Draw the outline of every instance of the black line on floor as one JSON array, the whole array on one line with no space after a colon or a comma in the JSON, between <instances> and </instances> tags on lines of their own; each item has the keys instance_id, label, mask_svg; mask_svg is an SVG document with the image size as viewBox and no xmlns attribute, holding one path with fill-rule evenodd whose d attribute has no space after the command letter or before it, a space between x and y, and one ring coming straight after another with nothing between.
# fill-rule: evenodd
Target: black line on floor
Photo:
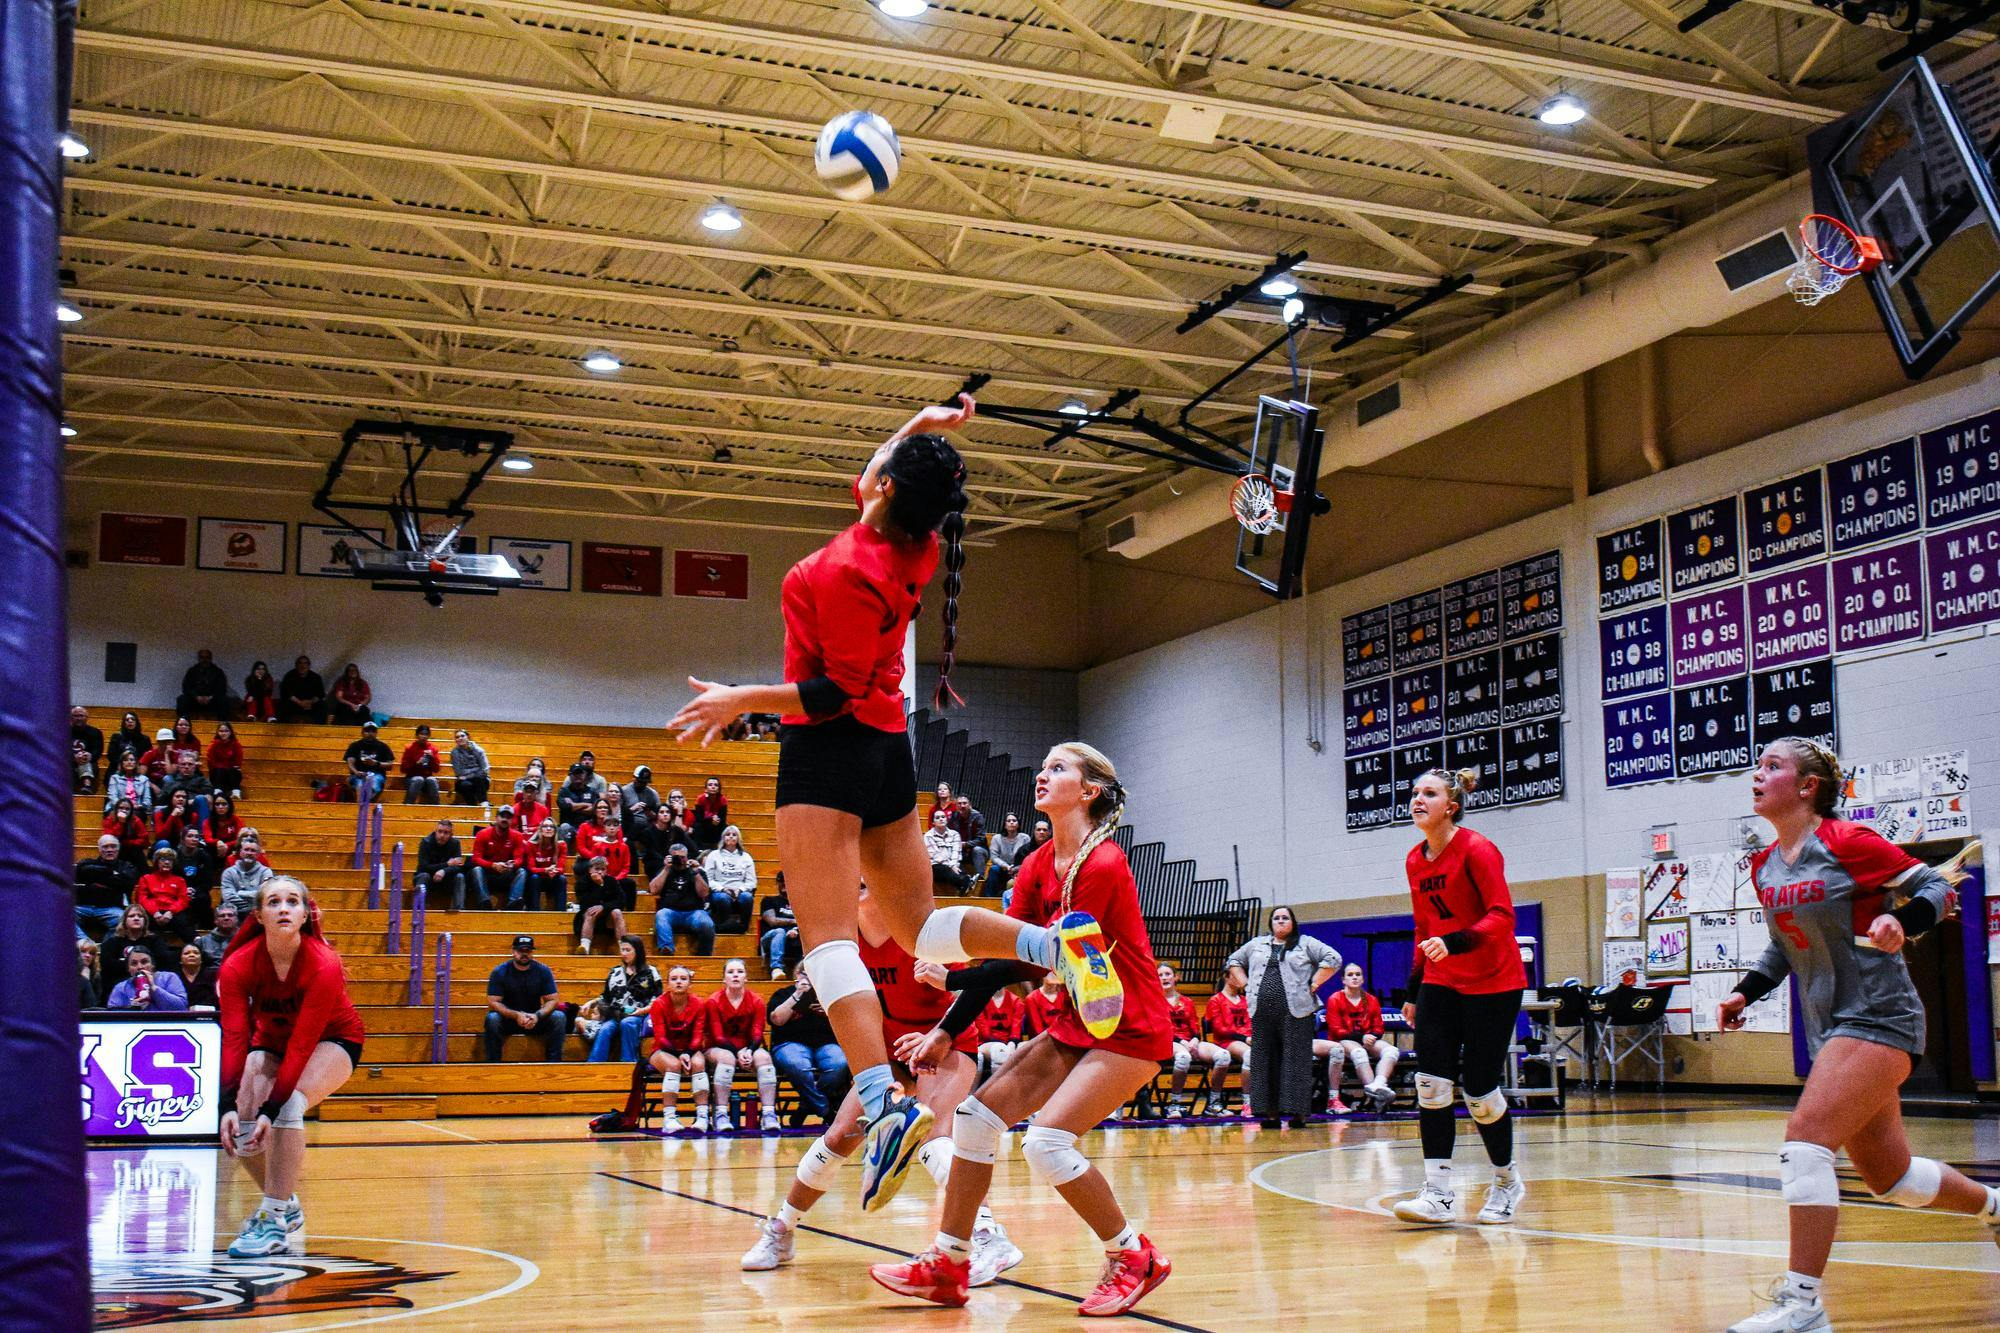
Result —
<instances>
[{"instance_id":1,"label":"black line on floor","mask_svg":"<svg viewBox=\"0 0 2000 1333\"><path fill-rule=\"evenodd\" d=\"M705 1205L762 1221L765 1215L760 1212L725 1203L612 1172L600 1170L599 1175L684 1200ZM906 1252L898 1248L800 1221L797 1230L859 1246L898 1258L908 1257ZM1012 1287L1074 1304L1083 1300L1081 1296L1000 1276L992 1285ZM1122 1317L1188 1333L1214 1333L1201 1327L1134 1310Z\"/></svg>"}]
</instances>

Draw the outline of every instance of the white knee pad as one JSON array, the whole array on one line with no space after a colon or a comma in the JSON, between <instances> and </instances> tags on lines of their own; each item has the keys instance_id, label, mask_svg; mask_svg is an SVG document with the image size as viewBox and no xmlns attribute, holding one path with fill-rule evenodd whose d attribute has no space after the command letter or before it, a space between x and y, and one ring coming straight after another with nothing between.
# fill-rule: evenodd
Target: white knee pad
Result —
<instances>
[{"instance_id":1,"label":"white knee pad","mask_svg":"<svg viewBox=\"0 0 2000 1333\"><path fill-rule=\"evenodd\" d=\"M967 1096L959 1105L954 1113L952 1139L954 1155L977 1164L991 1165L996 1161L1003 1136L1008 1126L975 1097Z\"/></svg>"},{"instance_id":2,"label":"white knee pad","mask_svg":"<svg viewBox=\"0 0 2000 1333\"><path fill-rule=\"evenodd\" d=\"M1449 1109L1452 1102L1454 1086L1453 1081L1419 1072L1415 1077L1418 1104L1421 1110Z\"/></svg>"},{"instance_id":3,"label":"white knee pad","mask_svg":"<svg viewBox=\"0 0 2000 1333\"><path fill-rule=\"evenodd\" d=\"M799 1183L822 1193L829 1191L835 1182L844 1159L831 1151L823 1136L815 1139L798 1164L796 1175Z\"/></svg>"},{"instance_id":4,"label":"white knee pad","mask_svg":"<svg viewBox=\"0 0 2000 1333\"><path fill-rule=\"evenodd\" d=\"M282 1105L273 1123L273 1128L298 1130L304 1128L304 1114L307 1107L306 1098L302 1092L294 1091Z\"/></svg>"},{"instance_id":5,"label":"white knee pad","mask_svg":"<svg viewBox=\"0 0 2000 1333\"><path fill-rule=\"evenodd\" d=\"M1184 1045L1176 1045L1171 1062L1174 1074L1185 1074L1189 1071L1192 1061L1191 1051Z\"/></svg>"},{"instance_id":6,"label":"white knee pad","mask_svg":"<svg viewBox=\"0 0 2000 1333\"><path fill-rule=\"evenodd\" d=\"M963 920L972 909L963 905L935 909L925 920L920 928L913 953L921 960L944 964L966 962L971 959L961 943L960 933Z\"/></svg>"},{"instance_id":7,"label":"white knee pad","mask_svg":"<svg viewBox=\"0 0 2000 1333\"><path fill-rule=\"evenodd\" d=\"M1509 1107L1505 1097L1497 1087L1484 1094L1477 1096L1461 1089L1470 1118L1477 1124L1488 1124L1495 1123L1506 1115Z\"/></svg>"},{"instance_id":8,"label":"white knee pad","mask_svg":"<svg viewBox=\"0 0 2000 1333\"><path fill-rule=\"evenodd\" d=\"M804 956L801 967L809 976L822 1007L830 1011L835 1003L851 995L874 991L873 979L860 956L857 943L852 940L834 940L820 945Z\"/></svg>"},{"instance_id":9,"label":"white knee pad","mask_svg":"<svg viewBox=\"0 0 2000 1333\"><path fill-rule=\"evenodd\" d=\"M767 1064L759 1065L756 1071L756 1081L761 1093L765 1090L775 1088L777 1080L777 1072L774 1066Z\"/></svg>"},{"instance_id":10,"label":"white knee pad","mask_svg":"<svg viewBox=\"0 0 2000 1333\"><path fill-rule=\"evenodd\" d=\"M692 1089L697 1098L704 1096L708 1091L710 1084L709 1076L704 1072L693 1074L691 1081Z\"/></svg>"},{"instance_id":11,"label":"white knee pad","mask_svg":"<svg viewBox=\"0 0 2000 1333\"><path fill-rule=\"evenodd\" d=\"M1059 1186L1080 1177L1090 1169L1088 1160L1076 1149L1077 1134L1035 1124L1027 1130L1022 1141L1022 1154L1033 1175L1047 1184Z\"/></svg>"},{"instance_id":12,"label":"white knee pad","mask_svg":"<svg viewBox=\"0 0 2000 1333\"><path fill-rule=\"evenodd\" d=\"M670 1108L677 1099L682 1081L682 1076L678 1069L671 1068L663 1073L662 1080L663 1097Z\"/></svg>"},{"instance_id":13,"label":"white knee pad","mask_svg":"<svg viewBox=\"0 0 2000 1333\"><path fill-rule=\"evenodd\" d=\"M1781 1193L1787 1205L1837 1207L1839 1203L1839 1187L1835 1169L1835 1153L1821 1145L1799 1141L1786 1141L1780 1150Z\"/></svg>"},{"instance_id":14,"label":"white knee pad","mask_svg":"<svg viewBox=\"0 0 2000 1333\"><path fill-rule=\"evenodd\" d=\"M713 1081L726 1092L732 1084L736 1073L737 1066L732 1062L723 1061L716 1064L713 1077Z\"/></svg>"},{"instance_id":15,"label":"white knee pad","mask_svg":"<svg viewBox=\"0 0 2000 1333\"><path fill-rule=\"evenodd\" d=\"M1213 1069L1219 1073L1231 1069L1233 1062L1233 1058L1230 1052L1225 1048L1218 1048L1218 1053L1213 1063Z\"/></svg>"},{"instance_id":16,"label":"white knee pad","mask_svg":"<svg viewBox=\"0 0 2000 1333\"><path fill-rule=\"evenodd\" d=\"M1874 1196L1880 1200L1911 1208L1926 1208L1934 1202L1941 1188L1943 1167L1941 1163L1933 1159L1913 1157L1908 1170L1902 1178L1887 1190Z\"/></svg>"}]
</instances>

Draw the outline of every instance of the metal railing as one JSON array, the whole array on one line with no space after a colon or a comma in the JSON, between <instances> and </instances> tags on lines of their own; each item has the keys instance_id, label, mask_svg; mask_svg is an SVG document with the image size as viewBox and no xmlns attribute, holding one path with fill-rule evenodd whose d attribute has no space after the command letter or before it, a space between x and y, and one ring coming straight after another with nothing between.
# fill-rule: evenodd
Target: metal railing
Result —
<instances>
[{"instance_id":1,"label":"metal railing","mask_svg":"<svg viewBox=\"0 0 2000 1333\"><path fill-rule=\"evenodd\" d=\"M447 1029L451 980L452 946L452 934L446 931L437 938L434 983L431 1063L444 1063L447 1059Z\"/></svg>"}]
</instances>

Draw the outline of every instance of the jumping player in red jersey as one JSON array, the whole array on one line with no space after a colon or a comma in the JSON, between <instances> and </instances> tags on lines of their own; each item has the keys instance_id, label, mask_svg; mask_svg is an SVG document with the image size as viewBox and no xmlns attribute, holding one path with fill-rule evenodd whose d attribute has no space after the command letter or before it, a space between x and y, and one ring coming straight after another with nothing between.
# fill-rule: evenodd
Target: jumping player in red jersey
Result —
<instances>
[{"instance_id":1,"label":"jumping player in red jersey","mask_svg":"<svg viewBox=\"0 0 2000 1333\"><path fill-rule=\"evenodd\" d=\"M734 1126L729 1114L733 1080L738 1068L747 1064L754 1072L761 1110L761 1132L778 1133L780 1124L775 1110L777 1079L769 1051L763 1048L766 1020L764 999L747 989L747 967L743 959L734 958L725 962L724 986L705 999L707 1061L711 1070L712 1129L718 1133L732 1132Z\"/></svg>"},{"instance_id":2,"label":"jumping player in red jersey","mask_svg":"<svg viewBox=\"0 0 2000 1333\"><path fill-rule=\"evenodd\" d=\"M348 1081L362 1053L366 1030L348 996L341 960L322 935L316 906L303 882L287 876L273 876L258 889L255 914L231 939L216 981L223 1039L221 1143L261 1187L263 1198L228 1250L237 1258L273 1256L303 1242L304 1214L296 1193L305 1155L304 1114Z\"/></svg>"},{"instance_id":3,"label":"jumping player in red jersey","mask_svg":"<svg viewBox=\"0 0 2000 1333\"><path fill-rule=\"evenodd\" d=\"M884 1012L885 1037L892 1045L907 1035L928 1036L953 1004L945 990L942 966L920 963L895 943L865 891L858 910L861 954L874 979ZM851 1088L829 1127L802 1155L794 1180L778 1212L762 1221L758 1241L740 1260L744 1271L765 1271L791 1263L795 1253L797 1225L833 1184L840 1166L862 1144L864 1133L859 1100ZM936 1066L917 1073L898 1063L898 1082L934 1113L934 1136L912 1151L943 1189L952 1164L949 1141L942 1135L944 1119L952 1114L972 1087L975 1071L969 1056L974 1041L969 1028L953 1037ZM1021 1261L1022 1254L984 1204L980 1205L974 1237L971 1285L984 1286ZM863 1196L864 1211L873 1200Z\"/></svg>"},{"instance_id":4,"label":"jumping player in red jersey","mask_svg":"<svg viewBox=\"0 0 2000 1333\"><path fill-rule=\"evenodd\" d=\"M1229 965L1225 970L1222 989L1212 994L1202 1014L1208 1037L1197 1049L1198 1056L1209 1066L1207 1114L1220 1114L1225 1098L1224 1079L1231 1066L1247 1071L1251 1052L1249 1007L1246 994L1247 974L1240 965ZM1252 1116L1246 1084L1243 1117Z\"/></svg>"},{"instance_id":5,"label":"jumping player in red jersey","mask_svg":"<svg viewBox=\"0 0 2000 1333\"><path fill-rule=\"evenodd\" d=\"M1458 824L1464 797L1477 786L1477 771L1432 769L1415 780L1409 800L1413 822L1425 838L1408 853L1406 868L1414 909L1416 945L1409 981L1418 998L1403 1011L1415 1028L1418 1072L1416 1079L1426 1182L1419 1194L1394 1206L1395 1215L1406 1221L1440 1224L1455 1220L1450 1161L1457 1133L1451 1097L1457 1082L1495 1172L1477 1220L1489 1224L1511 1222L1525 1192L1513 1160L1513 1122L1499 1085L1527 982L1514 935L1514 914L1501 854L1489 839Z\"/></svg>"},{"instance_id":6,"label":"jumping player in red jersey","mask_svg":"<svg viewBox=\"0 0 2000 1333\"><path fill-rule=\"evenodd\" d=\"M1953 910L1950 878L1889 843L1872 829L1832 817L1843 776L1835 754L1817 741L1787 736L1764 748L1752 777L1753 811L1771 823L1778 840L1752 857L1752 875L1772 940L1718 1010L1723 1029L1739 1029L1747 1007L1794 975L1799 983L1800 1016L1814 1063L1787 1128L1779 1158L1782 1195L1790 1209L1790 1272L1773 1283L1767 1308L1733 1325L1730 1333L1798 1333L1832 1328L1820 1293L1836 1231L1841 1198L1834 1160L1843 1146L1866 1187L1882 1203L1977 1216L2000 1241L2000 1191L1974 1182L1949 1165L1912 1155L1901 1115L1899 1090L1925 1048L1926 1016L1901 951L1907 939L1925 932Z\"/></svg>"},{"instance_id":7,"label":"jumping player in red jersey","mask_svg":"<svg viewBox=\"0 0 2000 1333\"><path fill-rule=\"evenodd\" d=\"M747 711L783 714L776 798L778 843L809 973L851 1068L869 1130L863 1168L867 1194L893 1197L903 1175L884 1166L911 1160L903 1145L926 1140L929 1111L913 1098L897 1097L878 1002L856 945L856 884L870 884L895 940L919 958L944 964L978 958L1017 959L1061 973L1079 1008L1099 1031L1115 1028L1121 999L1097 924L1086 918L1031 925L979 907L935 908L930 862L915 811L915 774L902 693L906 633L943 552L944 646L937 697L940 708L950 694L963 551L966 467L956 450L937 432L960 428L976 410L971 396L961 394L956 405L926 407L874 454L852 488L861 518L786 574L781 592L785 632L785 684L728 686L688 678L697 693L667 725L705 745Z\"/></svg>"},{"instance_id":8,"label":"jumping player in red jersey","mask_svg":"<svg viewBox=\"0 0 2000 1333\"><path fill-rule=\"evenodd\" d=\"M1120 972L1125 1003L1115 1029L1099 1034L1067 1002L1046 1032L1023 1046L1001 1072L961 1102L953 1119L954 1156L939 1231L932 1246L911 1261L871 1267L873 1279L894 1292L953 1307L967 1302L975 1211L989 1190L1000 1140L1009 1125L1032 1113L1036 1120L1023 1136L1022 1153L1033 1175L1053 1186L1102 1241L1106 1263L1097 1286L1078 1308L1086 1316L1123 1315L1169 1276L1171 1265L1126 1216L1105 1179L1077 1149L1077 1139L1114 1113L1151 1079L1172 1050L1171 1026L1129 864L1112 838L1126 799L1110 761L1089 746L1071 741L1050 751L1036 779L1036 808L1050 818L1054 839L1021 862L1010 911L1029 921L1057 922L1074 909L1091 912L1114 943L1109 963ZM991 992L968 987L939 1031L898 1044L912 1068L923 1069L941 1058L955 1026L969 1025ZM1019 978L1019 968L990 962L969 971L989 973L988 987Z\"/></svg>"}]
</instances>

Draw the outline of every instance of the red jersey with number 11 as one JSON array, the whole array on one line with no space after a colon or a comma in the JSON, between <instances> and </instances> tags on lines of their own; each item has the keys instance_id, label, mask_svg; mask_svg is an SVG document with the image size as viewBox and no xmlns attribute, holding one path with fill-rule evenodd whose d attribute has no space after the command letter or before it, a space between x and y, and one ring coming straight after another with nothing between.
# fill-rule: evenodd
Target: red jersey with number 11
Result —
<instances>
[{"instance_id":1,"label":"red jersey with number 11","mask_svg":"<svg viewBox=\"0 0 2000 1333\"><path fill-rule=\"evenodd\" d=\"M1525 972L1514 937L1514 912L1500 851L1487 837L1462 826L1434 861L1427 856L1427 843L1419 842L1406 857L1406 870L1412 897L1416 943L1442 937L1453 951L1440 961L1429 961L1419 947L1414 953L1410 977L1411 987L1430 982L1467 994L1493 994L1526 988Z\"/></svg>"}]
</instances>

